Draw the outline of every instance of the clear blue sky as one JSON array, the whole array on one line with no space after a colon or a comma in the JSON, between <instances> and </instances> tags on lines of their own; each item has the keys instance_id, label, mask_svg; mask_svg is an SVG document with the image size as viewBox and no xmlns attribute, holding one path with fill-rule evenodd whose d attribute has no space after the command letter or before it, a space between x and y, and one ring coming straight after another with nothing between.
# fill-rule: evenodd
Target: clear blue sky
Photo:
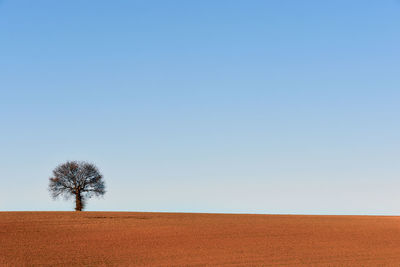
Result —
<instances>
[{"instance_id":1,"label":"clear blue sky","mask_svg":"<svg viewBox=\"0 0 400 267\"><path fill-rule=\"evenodd\" d=\"M0 210L73 210L73 201L53 201L46 190L53 167L67 160L86 160L97 164L105 176L108 192L103 199L89 201L88 210L167 211L335 214L400 214L400 2L394 0L374 1L359 0L323 1L315 0L227 1L20 1L2 0L0 6Z\"/></svg>"}]
</instances>

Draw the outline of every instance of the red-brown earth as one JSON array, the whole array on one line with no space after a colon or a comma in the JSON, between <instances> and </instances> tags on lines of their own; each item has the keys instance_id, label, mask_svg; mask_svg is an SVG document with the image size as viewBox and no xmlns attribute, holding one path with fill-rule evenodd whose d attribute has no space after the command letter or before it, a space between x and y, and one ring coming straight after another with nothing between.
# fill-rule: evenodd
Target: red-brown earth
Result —
<instances>
[{"instance_id":1,"label":"red-brown earth","mask_svg":"<svg viewBox=\"0 0 400 267\"><path fill-rule=\"evenodd\" d=\"M274 265L291 266L400 266L400 217L388 216L314 216L292 215L259 215L159 213L113 212L0 212L0 265L5 266L133 266L265 266Z\"/></svg>"}]
</instances>

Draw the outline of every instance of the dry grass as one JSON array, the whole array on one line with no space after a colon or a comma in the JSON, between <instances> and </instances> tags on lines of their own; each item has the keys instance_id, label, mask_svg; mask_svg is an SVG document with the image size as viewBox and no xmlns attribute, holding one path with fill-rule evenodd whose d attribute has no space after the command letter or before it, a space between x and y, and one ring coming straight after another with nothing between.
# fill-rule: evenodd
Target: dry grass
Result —
<instances>
[{"instance_id":1,"label":"dry grass","mask_svg":"<svg viewBox=\"0 0 400 267\"><path fill-rule=\"evenodd\" d=\"M129 265L152 266L219 266L224 265L239 266L298 265L311 266L355 266L400 265L400 217L359 216L325 216L257 215L199 214L87 212L0 212L0 265L9 266L39 265L72 266L82 265L86 266L103 265L124 266Z\"/></svg>"}]
</instances>

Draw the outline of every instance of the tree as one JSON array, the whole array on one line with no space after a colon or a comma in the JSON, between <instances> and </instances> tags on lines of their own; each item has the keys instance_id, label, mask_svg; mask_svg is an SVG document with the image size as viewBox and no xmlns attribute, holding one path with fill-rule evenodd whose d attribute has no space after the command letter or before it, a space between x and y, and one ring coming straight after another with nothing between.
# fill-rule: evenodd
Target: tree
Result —
<instances>
[{"instance_id":1,"label":"tree","mask_svg":"<svg viewBox=\"0 0 400 267\"><path fill-rule=\"evenodd\" d=\"M67 162L56 167L53 171L53 177L49 178L49 190L53 198L56 199L60 196L63 196L67 199L74 195L75 197L76 211L83 211L86 201L93 196L101 196L105 194L105 186L103 178L98 169L95 165L82 161L67 161Z\"/></svg>"}]
</instances>

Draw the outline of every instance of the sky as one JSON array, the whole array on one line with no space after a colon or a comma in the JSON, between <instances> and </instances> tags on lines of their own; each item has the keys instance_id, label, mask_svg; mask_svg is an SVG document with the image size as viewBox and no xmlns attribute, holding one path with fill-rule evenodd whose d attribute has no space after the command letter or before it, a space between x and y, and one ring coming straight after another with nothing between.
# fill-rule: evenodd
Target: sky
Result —
<instances>
[{"instance_id":1,"label":"sky","mask_svg":"<svg viewBox=\"0 0 400 267\"><path fill-rule=\"evenodd\" d=\"M48 180L57 165L68 160L84 160L97 164L105 179L107 192L104 198L89 200L86 210L295 214L371 214L400 215L400 74L400 1L342 0L334 1L298 0L138 1L102 1L0 0L0 211L73 210L74 201L52 200L48 191Z\"/></svg>"}]
</instances>

